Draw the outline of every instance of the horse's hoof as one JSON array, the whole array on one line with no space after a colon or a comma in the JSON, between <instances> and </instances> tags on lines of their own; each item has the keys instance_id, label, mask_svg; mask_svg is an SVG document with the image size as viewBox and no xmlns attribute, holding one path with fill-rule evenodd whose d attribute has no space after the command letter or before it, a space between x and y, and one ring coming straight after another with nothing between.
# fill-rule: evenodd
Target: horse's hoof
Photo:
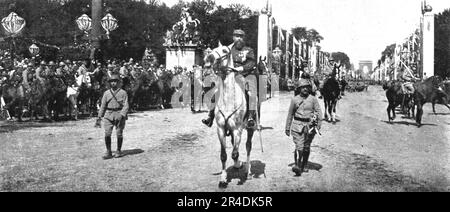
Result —
<instances>
[{"instance_id":1,"label":"horse's hoof","mask_svg":"<svg viewBox=\"0 0 450 212\"><path fill-rule=\"evenodd\" d=\"M227 188L228 183L226 182L221 182L223 181L219 182L219 183L218 187L221 188Z\"/></svg>"},{"instance_id":2,"label":"horse's hoof","mask_svg":"<svg viewBox=\"0 0 450 212\"><path fill-rule=\"evenodd\" d=\"M246 175L246 180L252 180L253 178L253 177L250 173Z\"/></svg>"}]
</instances>

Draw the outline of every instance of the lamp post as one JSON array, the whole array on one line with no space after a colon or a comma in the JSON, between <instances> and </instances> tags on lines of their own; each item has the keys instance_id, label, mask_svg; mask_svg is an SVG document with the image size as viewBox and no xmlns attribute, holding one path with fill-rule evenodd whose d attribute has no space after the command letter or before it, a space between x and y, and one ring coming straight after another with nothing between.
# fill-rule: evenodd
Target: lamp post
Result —
<instances>
[{"instance_id":1,"label":"lamp post","mask_svg":"<svg viewBox=\"0 0 450 212\"><path fill-rule=\"evenodd\" d=\"M100 48L100 42L102 35L101 31L100 26L106 31L107 39L110 39L109 35L111 31L113 31L118 28L118 20L116 19L110 14L108 8L107 14L101 19L100 15L102 10L102 0L92 0L92 20L88 15L84 14L77 19L76 21L78 28L86 33L90 32L89 39L92 45L91 50L90 59L94 61L95 50Z\"/></svg>"},{"instance_id":2,"label":"lamp post","mask_svg":"<svg viewBox=\"0 0 450 212\"><path fill-rule=\"evenodd\" d=\"M12 40L11 47L10 45L11 57L12 64L14 67L14 52L15 42L14 37L15 37L22 31L26 24L26 22L22 17L18 16L15 12L11 12L8 16L2 19L1 23L7 34L11 36Z\"/></svg>"}]
</instances>

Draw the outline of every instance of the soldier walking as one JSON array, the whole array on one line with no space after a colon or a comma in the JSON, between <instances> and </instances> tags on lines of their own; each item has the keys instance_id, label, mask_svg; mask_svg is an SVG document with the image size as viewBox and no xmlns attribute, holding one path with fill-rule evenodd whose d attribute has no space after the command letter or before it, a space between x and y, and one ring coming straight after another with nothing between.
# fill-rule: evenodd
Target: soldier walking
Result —
<instances>
[{"instance_id":1,"label":"soldier walking","mask_svg":"<svg viewBox=\"0 0 450 212\"><path fill-rule=\"evenodd\" d=\"M117 151L114 157L118 158L123 156L121 149L123 142L123 132L127 118L127 114L129 109L128 98L127 93L123 89L119 88L119 84L120 78L118 74L114 74L110 77L109 81L111 88L104 93L102 98L101 105L97 122L96 125L98 128L103 117L104 119L105 139L105 143L107 151L103 158L105 160L113 158L111 147L111 138L114 126L116 128L117 138Z\"/></svg>"},{"instance_id":2,"label":"soldier walking","mask_svg":"<svg viewBox=\"0 0 450 212\"><path fill-rule=\"evenodd\" d=\"M295 164L291 171L296 172L296 176L301 176L301 172L307 172L306 166L309 158L311 144L316 134L321 129L322 113L317 98L311 95L311 91L312 87L309 80L304 79L300 79L297 84L296 89L299 89L299 95L296 95L291 101L285 128L287 137L288 136L292 135L295 146L294 156L295 160Z\"/></svg>"}]
</instances>

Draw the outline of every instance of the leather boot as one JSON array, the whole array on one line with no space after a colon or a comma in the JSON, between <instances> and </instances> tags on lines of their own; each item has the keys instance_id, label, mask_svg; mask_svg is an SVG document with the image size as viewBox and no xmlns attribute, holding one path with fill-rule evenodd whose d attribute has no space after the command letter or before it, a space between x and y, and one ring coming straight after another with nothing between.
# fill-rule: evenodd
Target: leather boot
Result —
<instances>
[{"instance_id":1,"label":"leather boot","mask_svg":"<svg viewBox=\"0 0 450 212\"><path fill-rule=\"evenodd\" d=\"M296 175L297 176L301 176L302 171L301 167L300 167L302 163L303 151L299 150L296 150L295 156L296 154L296 160L295 165L292 169L292 170Z\"/></svg>"},{"instance_id":2,"label":"leather boot","mask_svg":"<svg viewBox=\"0 0 450 212\"><path fill-rule=\"evenodd\" d=\"M309 170L307 168L308 161L310 153L310 149L304 149L303 154L303 160L301 164L301 167L300 168L302 172L308 172Z\"/></svg>"},{"instance_id":3,"label":"leather boot","mask_svg":"<svg viewBox=\"0 0 450 212\"><path fill-rule=\"evenodd\" d=\"M115 158L119 158L123 156L121 149L122 147L123 141L123 137L117 137L117 150L115 155L114 156Z\"/></svg>"},{"instance_id":4,"label":"leather boot","mask_svg":"<svg viewBox=\"0 0 450 212\"><path fill-rule=\"evenodd\" d=\"M204 124L209 127L211 127L213 124L213 122L215 114L215 110L213 109L214 110L210 110L208 116L208 118L207 119L203 119L202 122Z\"/></svg>"},{"instance_id":5,"label":"leather boot","mask_svg":"<svg viewBox=\"0 0 450 212\"><path fill-rule=\"evenodd\" d=\"M112 159L113 157L111 149L111 138L112 137L109 136L105 137L105 143L107 151L103 157L101 157L105 160Z\"/></svg>"}]
</instances>

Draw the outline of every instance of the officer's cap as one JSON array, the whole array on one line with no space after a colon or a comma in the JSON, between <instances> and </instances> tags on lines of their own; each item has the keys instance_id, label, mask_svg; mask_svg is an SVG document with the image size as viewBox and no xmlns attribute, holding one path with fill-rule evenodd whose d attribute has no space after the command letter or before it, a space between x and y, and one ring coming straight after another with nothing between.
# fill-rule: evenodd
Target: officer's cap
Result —
<instances>
[{"instance_id":1,"label":"officer's cap","mask_svg":"<svg viewBox=\"0 0 450 212\"><path fill-rule=\"evenodd\" d=\"M235 31L234 29L233 35L240 35L245 36L245 32L244 31L240 29L236 29Z\"/></svg>"},{"instance_id":2,"label":"officer's cap","mask_svg":"<svg viewBox=\"0 0 450 212\"><path fill-rule=\"evenodd\" d=\"M111 75L111 76L108 81L110 82L115 81L117 82L121 80L120 79L119 75L115 74Z\"/></svg>"}]
</instances>

